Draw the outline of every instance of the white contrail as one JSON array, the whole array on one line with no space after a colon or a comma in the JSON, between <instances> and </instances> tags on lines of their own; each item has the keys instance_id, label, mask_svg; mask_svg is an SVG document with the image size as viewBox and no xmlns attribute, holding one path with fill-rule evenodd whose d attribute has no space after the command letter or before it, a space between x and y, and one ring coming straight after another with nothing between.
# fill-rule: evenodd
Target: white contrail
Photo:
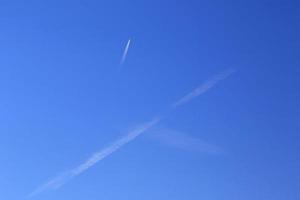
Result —
<instances>
[{"instance_id":1,"label":"white contrail","mask_svg":"<svg viewBox=\"0 0 300 200\"><path fill-rule=\"evenodd\" d=\"M56 189L63 185L65 183L72 178L79 175L87 170L103 159L110 155L119 149L124 145L135 139L137 137L152 127L156 124L161 121L162 118L159 117L136 128L128 133L127 135L120 139L116 141L107 147L97 152L93 155L87 160L78 166L73 169L66 172L52 179L36 189L35 191L31 193L28 197L32 197L44 191L51 189Z\"/></svg>"},{"instance_id":2,"label":"white contrail","mask_svg":"<svg viewBox=\"0 0 300 200\"><path fill-rule=\"evenodd\" d=\"M66 172L61 174L56 177L51 179L47 182L40 186L36 189L30 194L26 197L28 198L31 198L47 190L52 189L57 189L64 184L73 177L73 176L70 170Z\"/></svg>"},{"instance_id":3,"label":"white contrail","mask_svg":"<svg viewBox=\"0 0 300 200\"><path fill-rule=\"evenodd\" d=\"M127 56L131 41L131 39L129 39L124 50L120 63L120 68L121 68L125 61Z\"/></svg>"},{"instance_id":4,"label":"white contrail","mask_svg":"<svg viewBox=\"0 0 300 200\"><path fill-rule=\"evenodd\" d=\"M138 127L132 131L130 132L124 137L116 141L106 148L96 153L92 156L85 162L74 169L72 171L73 176L76 176L82 173L94 165L98 162L111 154L120 148L124 145L133 140L138 136L152 127L156 124L162 119L160 118L155 118L155 119L149 122Z\"/></svg>"},{"instance_id":5,"label":"white contrail","mask_svg":"<svg viewBox=\"0 0 300 200\"><path fill-rule=\"evenodd\" d=\"M204 94L206 92L214 86L220 81L225 79L235 72L235 70L231 69L229 69L225 71L214 76L210 79L205 82L194 90L185 96L174 103L172 105L173 108L177 108L177 107L182 105L199 96L200 95Z\"/></svg>"}]
</instances>

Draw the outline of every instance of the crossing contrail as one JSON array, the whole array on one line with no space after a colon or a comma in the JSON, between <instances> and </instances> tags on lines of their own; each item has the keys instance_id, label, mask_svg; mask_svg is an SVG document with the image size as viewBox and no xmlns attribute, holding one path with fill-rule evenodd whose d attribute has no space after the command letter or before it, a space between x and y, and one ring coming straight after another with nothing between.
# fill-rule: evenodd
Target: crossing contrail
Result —
<instances>
[{"instance_id":1,"label":"crossing contrail","mask_svg":"<svg viewBox=\"0 0 300 200\"><path fill-rule=\"evenodd\" d=\"M50 189L57 189L71 179L81 174L96 164L122 147L136 138L140 135L148 130L160 122L167 114L163 116L157 117L150 121L141 125L130 131L125 136L114 142L105 148L99 151L94 154L84 162L75 168L63 173L47 182L39 187L33 192L28 196L29 198L34 196L40 193ZM232 74L235 70L230 69L214 76L203 84L198 87L190 93L185 96L172 104L172 109L176 109L177 107L189 102L191 100L206 92L220 81L226 78ZM130 43L129 39L124 53L125 57Z\"/></svg>"}]
</instances>

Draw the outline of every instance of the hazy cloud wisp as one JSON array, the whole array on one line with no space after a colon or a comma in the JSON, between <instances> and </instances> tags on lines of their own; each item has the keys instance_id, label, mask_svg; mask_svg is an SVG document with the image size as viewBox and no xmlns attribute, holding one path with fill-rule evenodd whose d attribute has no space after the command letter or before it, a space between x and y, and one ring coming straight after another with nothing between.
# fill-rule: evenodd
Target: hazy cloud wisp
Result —
<instances>
[{"instance_id":1,"label":"hazy cloud wisp","mask_svg":"<svg viewBox=\"0 0 300 200\"><path fill-rule=\"evenodd\" d=\"M198 153L203 153L212 155L216 155L220 154L224 151L223 150L217 146L204 141L198 138L192 136L186 133L170 129L162 128L161 129L157 129L152 132L151 133L150 137L156 140L165 145L179 149L186 151Z\"/></svg>"}]
</instances>

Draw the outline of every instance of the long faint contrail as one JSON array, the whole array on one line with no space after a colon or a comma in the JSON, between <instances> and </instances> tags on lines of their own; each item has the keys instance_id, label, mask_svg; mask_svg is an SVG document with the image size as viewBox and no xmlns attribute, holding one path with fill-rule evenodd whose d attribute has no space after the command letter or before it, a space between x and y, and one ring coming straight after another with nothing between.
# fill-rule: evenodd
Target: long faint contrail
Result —
<instances>
[{"instance_id":1,"label":"long faint contrail","mask_svg":"<svg viewBox=\"0 0 300 200\"><path fill-rule=\"evenodd\" d=\"M56 189L63 185L69 180L74 177L84 172L97 163L113 153L119 149L126 144L133 140L140 135L161 121L164 117L158 117L144 124L143 124L131 131L125 136L116 141L107 147L97 152L84 162L78 166L73 169L66 172L52 179L39 187L33 192L28 196L29 198L34 196L44 191L51 189ZM228 70L224 72L216 75L197 88L193 91L176 102L172 106L173 109L176 109L177 107L189 102L189 101L206 92L216 84L220 81L226 78L234 72L234 70ZM126 47L125 52L129 50ZM127 43L127 47L130 45Z\"/></svg>"},{"instance_id":2,"label":"long faint contrail","mask_svg":"<svg viewBox=\"0 0 300 200\"><path fill-rule=\"evenodd\" d=\"M172 105L173 108L177 108L177 107L187 103L188 102L193 99L203 94L213 87L220 81L225 79L235 72L235 70L231 69L229 69L225 71L214 76L210 79L205 82L201 85L199 86L191 92L189 93L185 96L174 103Z\"/></svg>"},{"instance_id":3,"label":"long faint contrail","mask_svg":"<svg viewBox=\"0 0 300 200\"><path fill-rule=\"evenodd\" d=\"M107 147L97 152L93 155L87 160L75 168L64 173L52 179L36 189L35 191L31 193L28 197L32 197L44 191L51 189L56 189L63 185L64 184L69 180L74 177L79 175L87 170L103 159L110 155L119 149L124 145L135 139L137 137L152 127L156 124L160 122L162 118L160 117L153 119L153 120L139 126L133 130L131 131L125 136L116 141Z\"/></svg>"},{"instance_id":4,"label":"long faint contrail","mask_svg":"<svg viewBox=\"0 0 300 200\"><path fill-rule=\"evenodd\" d=\"M122 67L126 59L130 45L131 41L131 39L129 39L124 50L120 63L120 69Z\"/></svg>"},{"instance_id":5,"label":"long faint contrail","mask_svg":"<svg viewBox=\"0 0 300 200\"><path fill-rule=\"evenodd\" d=\"M82 173L94 165L98 162L111 154L120 148L124 145L133 140L141 134L149 129L159 122L162 119L159 117L160 118L156 118L153 120L134 129L134 130L130 132L124 137L116 141L106 148L96 153L85 162L74 169L73 168L72 173L75 177L76 176Z\"/></svg>"}]
</instances>

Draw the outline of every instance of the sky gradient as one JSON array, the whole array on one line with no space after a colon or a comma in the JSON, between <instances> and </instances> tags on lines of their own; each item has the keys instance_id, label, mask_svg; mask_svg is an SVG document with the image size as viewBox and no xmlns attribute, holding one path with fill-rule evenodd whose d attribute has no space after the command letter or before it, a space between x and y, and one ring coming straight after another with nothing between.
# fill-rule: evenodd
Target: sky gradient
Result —
<instances>
[{"instance_id":1,"label":"sky gradient","mask_svg":"<svg viewBox=\"0 0 300 200\"><path fill-rule=\"evenodd\" d=\"M265 0L241 1L182 1L123 1L119 0L105 1L88 0L30 1L2 0L0 4L0 59L0 199L11 200L29 199L44 200L118 199L145 200L183 199L196 200L254 200L295 200L300 199L300 146L300 106L300 67L299 53L300 37L300 4L296 1L269 1ZM60 187L42 187L58 177L64 177Z\"/></svg>"}]
</instances>

